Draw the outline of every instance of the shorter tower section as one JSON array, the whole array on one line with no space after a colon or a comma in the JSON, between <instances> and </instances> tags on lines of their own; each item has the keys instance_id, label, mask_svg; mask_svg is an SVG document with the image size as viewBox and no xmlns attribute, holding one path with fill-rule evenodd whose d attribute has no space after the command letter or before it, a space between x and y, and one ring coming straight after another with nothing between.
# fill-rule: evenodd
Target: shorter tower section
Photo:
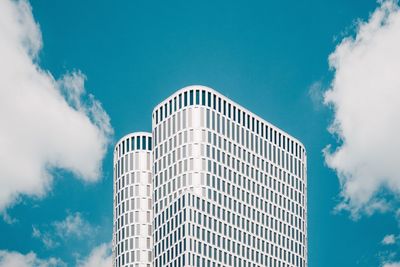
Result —
<instances>
[{"instance_id":1,"label":"shorter tower section","mask_svg":"<svg viewBox=\"0 0 400 267\"><path fill-rule=\"evenodd\" d=\"M113 267L127 266L142 267L148 267L152 266L152 251L153 247L152 232L152 222L153 218L152 203L152 140L151 133L138 132L126 135L118 141L114 149L114 158L113 163L114 169L113 192L114 202L113 211Z\"/></svg>"}]
</instances>

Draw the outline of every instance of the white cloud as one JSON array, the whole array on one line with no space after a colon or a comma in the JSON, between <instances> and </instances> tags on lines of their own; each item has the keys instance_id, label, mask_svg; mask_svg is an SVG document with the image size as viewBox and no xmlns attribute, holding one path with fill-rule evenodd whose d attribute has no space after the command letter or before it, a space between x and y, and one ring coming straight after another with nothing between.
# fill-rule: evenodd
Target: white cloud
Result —
<instances>
[{"instance_id":1,"label":"white cloud","mask_svg":"<svg viewBox=\"0 0 400 267\"><path fill-rule=\"evenodd\" d=\"M78 262L77 266L80 267L108 267L112 266L112 265L111 244L102 244L93 249L90 254L86 259L79 261Z\"/></svg>"},{"instance_id":2,"label":"white cloud","mask_svg":"<svg viewBox=\"0 0 400 267\"><path fill-rule=\"evenodd\" d=\"M47 249L52 249L58 246L64 242L67 242L73 239L78 240L85 240L87 244L88 242L93 240L96 235L98 228L89 223L79 212L75 212L67 215L64 220L58 221L54 221L49 225L45 225L41 227L33 226L32 229L32 236L37 239L41 241Z\"/></svg>"},{"instance_id":3,"label":"white cloud","mask_svg":"<svg viewBox=\"0 0 400 267\"><path fill-rule=\"evenodd\" d=\"M30 252L27 254L22 254L18 252L2 250L0 250L0 267L51 267L56 266L58 267L67 265L59 259L55 258L43 259L38 258L34 252Z\"/></svg>"},{"instance_id":4,"label":"white cloud","mask_svg":"<svg viewBox=\"0 0 400 267\"><path fill-rule=\"evenodd\" d=\"M33 226L32 232L32 236L42 241L42 242L48 250L56 247L59 246L59 243L53 239L51 235L48 233L44 233L37 228L38 227Z\"/></svg>"},{"instance_id":5,"label":"white cloud","mask_svg":"<svg viewBox=\"0 0 400 267\"><path fill-rule=\"evenodd\" d=\"M19 253L14 251L0 250L0 267L62 267L68 265L59 258L51 257L46 259L42 259L37 256L35 252L30 252L26 254ZM77 260L75 266L82 267L111 267L112 265L111 243L104 243L100 245L92 249L92 250L86 258Z\"/></svg>"},{"instance_id":6,"label":"white cloud","mask_svg":"<svg viewBox=\"0 0 400 267\"><path fill-rule=\"evenodd\" d=\"M386 235L383 239L381 243L385 245L390 245L395 244L396 240L396 239L395 235L391 234L390 235Z\"/></svg>"},{"instance_id":7,"label":"white cloud","mask_svg":"<svg viewBox=\"0 0 400 267\"><path fill-rule=\"evenodd\" d=\"M65 238L70 237L82 238L86 236L92 236L96 231L96 230L90 223L85 220L79 212L77 212L73 214L69 214L63 221L58 221L54 222L54 226L56 231L56 234L60 236Z\"/></svg>"},{"instance_id":8,"label":"white cloud","mask_svg":"<svg viewBox=\"0 0 400 267\"><path fill-rule=\"evenodd\" d=\"M53 178L52 169L59 168L70 171L84 181L96 181L101 176L101 163L113 132L108 115L103 109L100 103L91 95L86 94L84 84L86 77L79 71L70 72L57 81L50 72L41 68L38 63L38 55L42 46L42 42L40 29L33 17L31 8L28 2L24 0L2 0L0 4L0 148L0 212L4 212L7 208L19 200L22 195L34 197L43 197L50 190Z\"/></svg>"},{"instance_id":9,"label":"white cloud","mask_svg":"<svg viewBox=\"0 0 400 267\"><path fill-rule=\"evenodd\" d=\"M400 196L400 99L400 10L396 1L382 1L366 22L359 22L355 36L344 38L329 57L329 63L334 75L330 88L324 95L325 104L332 106L334 110L334 121L328 130L339 138L338 148L334 150L329 146L325 148L324 152L327 165L336 171L340 181L342 202L337 206L337 210L349 210L355 219L363 214L371 214L377 211L385 211L393 209L395 199Z\"/></svg>"}]
</instances>

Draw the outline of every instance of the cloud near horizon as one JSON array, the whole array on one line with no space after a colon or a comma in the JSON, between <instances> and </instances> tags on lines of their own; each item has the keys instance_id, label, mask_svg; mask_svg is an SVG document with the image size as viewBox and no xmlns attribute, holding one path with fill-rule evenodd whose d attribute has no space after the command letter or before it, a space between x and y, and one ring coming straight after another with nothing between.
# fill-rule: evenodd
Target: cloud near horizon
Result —
<instances>
[{"instance_id":1,"label":"cloud near horizon","mask_svg":"<svg viewBox=\"0 0 400 267\"><path fill-rule=\"evenodd\" d=\"M25 254L13 251L4 250L0 250L0 267L62 267L68 265L60 259L52 257L45 259L39 258L36 253L32 252ZM76 260L75 266L82 267L108 267L112 266L111 243L103 243L93 248L87 257L81 260L79 259Z\"/></svg>"},{"instance_id":2,"label":"cloud near horizon","mask_svg":"<svg viewBox=\"0 0 400 267\"><path fill-rule=\"evenodd\" d=\"M324 150L326 164L337 173L341 188L341 201L336 210L348 210L355 220L364 214L370 215L376 212L392 211L396 212L395 208L400 196L400 98L400 10L397 1L380 1L379 6L370 16L367 21L358 21L355 36L346 37L337 46L335 50L329 57L329 65L335 74L329 89L324 96L324 103L332 107L334 111L334 119L328 130L339 139L337 148L327 146Z\"/></svg>"},{"instance_id":3,"label":"cloud near horizon","mask_svg":"<svg viewBox=\"0 0 400 267\"><path fill-rule=\"evenodd\" d=\"M400 267L400 262L391 262L387 263L385 263L381 266L384 267Z\"/></svg>"},{"instance_id":4,"label":"cloud near horizon","mask_svg":"<svg viewBox=\"0 0 400 267\"><path fill-rule=\"evenodd\" d=\"M67 266L64 262L57 258L42 259L38 258L34 252L30 252L26 254L22 254L14 251L0 250L0 267L58 267Z\"/></svg>"},{"instance_id":5,"label":"cloud near horizon","mask_svg":"<svg viewBox=\"0 0 400 267\"><path fill-rule=\"evenodd\" d=\"M112 266L112 264L111 243L103 243L93 249L89 255L83 260L77 262L77 266L80 267L108 267Z\"/></svg>"},{"instance_id":6,"label":"cloud near horizon","mask_svg":"<svg viewBox=\"0 0 400 267\"><path fill-rule=\"evenodd\" d=\"M38 24L34 20L30 4L24 0L2 0L0 4L0 150L0 213L6 214L6 209L18 202L21 196L38 197L44 197L51 188L54 169L62 169L71 172L78 178L86 182L92 182L98 180L101 176L101 165L113 132L109 117L98 100L86 92L84 85L86 78L84 74L79 71L69 72L59 79L55 79L49 71L41 68L38 62L38 56L42 46L41 32Z\"/></svg>"}]
</instances>

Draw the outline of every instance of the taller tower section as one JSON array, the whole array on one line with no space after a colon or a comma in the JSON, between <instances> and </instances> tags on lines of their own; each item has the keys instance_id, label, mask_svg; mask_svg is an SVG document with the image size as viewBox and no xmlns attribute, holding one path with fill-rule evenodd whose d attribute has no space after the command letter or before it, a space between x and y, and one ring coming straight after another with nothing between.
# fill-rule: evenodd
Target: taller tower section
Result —
<instances>
[{"instance_id":1,"label":"taller tower section","mask_svg":"<svg viewBox=\"0 0 400 267\"><path fill-rule=\"evenodd\" d=\"M298 140L236 103L210 88L203 86L189 86L178 91L154 108L152 117L153 153L154 267L177 266L230 266L247 267L252 266L307 267L307 173L305 148Z\"/></svg>"}]
</instances>

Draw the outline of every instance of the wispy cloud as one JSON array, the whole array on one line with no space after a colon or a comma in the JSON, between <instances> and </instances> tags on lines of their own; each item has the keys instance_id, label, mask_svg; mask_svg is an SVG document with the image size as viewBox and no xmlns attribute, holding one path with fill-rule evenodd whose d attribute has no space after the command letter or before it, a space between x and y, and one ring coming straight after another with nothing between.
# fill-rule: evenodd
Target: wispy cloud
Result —
<instances>
[{"instance_id":1,"label":"wispy cloud","mask_svg":"<svg viewBox=\"0 0 400 267\"><path fill-rule=\"evenodd\" d=\"M32 226L32 236L40 240L44 245L48 249L52 249L59 246L64 242L72 240L83 240L85 239L87 243L93 239L97 235L95 235L99 228L91 224L85 219L81 213L76 212L74 213L69 213L64 219L59 221L55 221L46 226L42 226L40 230L38 226Z\"/></svg>"},{"instance_id":2,"label":"wispy cloud","mask_svg":"<svg viewBox=\"0 0 400 267\"><path fill-rule=\"evenodd\" d=\"M78 178L88 182L95 181L101 177L101 163L113 132L109 117L102 107L101 103L90 94L86 93L85 84L86 76L78 70L69 72L59 79L55 79L49 71L41 68L38 62L38 56L42 46L41 31L33 16L31 7L26 0L2 0L0 4L0 150L0 212L3 212L18 201L22 195L34 197L43 197L51 188L53 178L52 170L59 168L70 171Z\"/></svg>"},{"instance_id":3,"label":"wispy cloud","mask_svg":"<svg viewBox=\"0 0 400 267\"><path fill-rule=\"evenodd\" d=\"M334 114L334 119L328 130L339 139L338 147L327 146L324 151L325 159L328 166L336 171L341 185L341 203L337 206L337 210L348 210L355 219L364 214L371 214L378 212L394 211L400 192L400 170L399 165L400 137L400 77L399 73L400 65L400 13L397 1L379 1L379 6L371 15L367 21L358 21L355 36L349 36L343 39L329 57L329 64L335 75L329 89L324 96L324 102L333 108Z\"/></svg>"},{"instance_id":4,"label":"wispy cloud","mask_svg":"<svg viewBox=\"0 0 400 267\"><path fill-rule=\"evenodd\" d=\"M89 236L93 236L97 229L93 226L82 217L81 213L77 212L76 213L70 214L63 220L54 222L53 224L57 235L63 238L68 238L72 237L80 239Z\"/></svg>"},{"instance_id":5,"label":"wispy cloud","mask_svg":"<svg viewBox=\"0 0 400 267\"><path fill-rule=\"evenodd\" d=\"M395 235L391 234L390 235L386 235L383 239L381 243L384 245L391 245L396 243L396 239Z\"/></svg>"},{"instance_id":6,"label":"wispy cloud","mask_svg":"<svg viewBox=\"0 0 400 267\"><path fill-rule=\"evenodd\" d=\"M310 85L308 92L310 98L313 104L313 107L317 110L318 110L323 106L323 102L324 88L322 81L316 81Z\"/></svg>"},{"instance_id":7,"label":"wispy cloud","mask_svg":"<svg viewBox=\"0 0 400 267\"><path fill-rule=\"evenodd\" d=\"M37 227L33 226L32 229L32 236L42 241L42 242L48 250L56 247L59 246L59 242L55 241L50 233L44 232L46 233L42 233Z\"/></svg>"}]
</instances>

